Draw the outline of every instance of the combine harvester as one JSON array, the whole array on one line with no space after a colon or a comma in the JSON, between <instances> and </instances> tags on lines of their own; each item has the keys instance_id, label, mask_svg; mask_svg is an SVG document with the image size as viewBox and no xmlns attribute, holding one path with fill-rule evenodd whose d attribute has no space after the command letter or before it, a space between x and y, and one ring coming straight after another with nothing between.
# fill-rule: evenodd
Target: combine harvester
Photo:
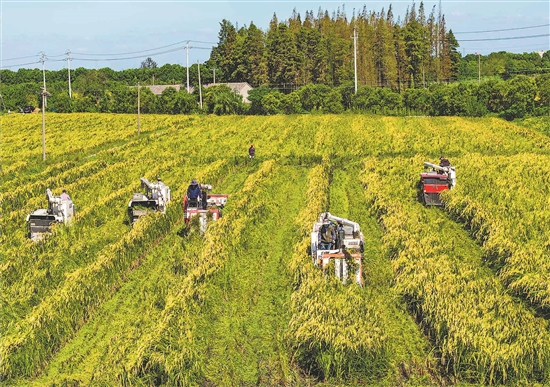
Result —
<instances>
[{"instance_id":1,"label":"combine harvester","mask_svg":"<svg viewBox=\"0 0 550 387\"><path fill-rule=\"evenodd\" d=\"M141 217L151 212L159 211L166 214L166 205L171 199L171 195L170 188L166 185L158 178L156 183L149 182L145 177L140 178L142 188L146 188L146 194L138 193L134 193L133 196L128 205L128 213L130 221L132 224Z\"/></svg>"},{"instance_id":2,"label":"combine harvester","mask_svg":"<svg viewBox=\"0 0 550 387\"><path fill-rule=\"evenodd\" d=\"M228 195L226 194L211 194L212 186L208 184L197 184L194 180L193 182L200 187L200 194L195 198L190 198L188 193L186 194L183 200L183 208L185 215L185 222L188 226L192 217L199 215L200 231L202 235L206 230L209 220L216 220L222 217L222 210L227 201Z\"/></svg>"},{"instance_id":3,"label":"combine harvester","mask_svg":"<svg viewBox=\"0 0 550 387\"><path fill-rule=\"evenodd\" d=\"M419 185L422 193L421 199L426 206L442 206L440 195L440 193L446 190L454 188L456 185L456 171L455 167L450 165L447 161L445 166L435 164L428 162L424 162L424 168L432 170L422 173L421 172Z\"/></svg>"},{"instance_id":4,"label":"combine harvester","mask_svg":"<svg viewBox=\"0 0 550 387\"><path fill-rule=\"evenodd\" d=\"M314 223L311 235L311 252L314 266L324 270L332 259L334 262L335 275L345 284L348 280L350 269L354 271L353 275L355 284L363 286L362 263L364 256L364 237L360 230L359 224L343 218L337 217L327 212L320 214L319 221Z\"/></svg>"},{"instance_id":5,"label":"combine harvester","mask_svg":"<svg viewBox=\"0 0 550 387\"><path fill-rule=\"evenodd\" d=\"M49 188L46 191L46 195L48 202L48 209L38 209L29 214L26 219L28 226L28 237L33 241L38 241L42 239L45 233L49 233L51 230L51 226L57 223L70 224L75 214L75 207L71 199L64 200L59 196L54 196Z\"/></svg>"}]
</instances>

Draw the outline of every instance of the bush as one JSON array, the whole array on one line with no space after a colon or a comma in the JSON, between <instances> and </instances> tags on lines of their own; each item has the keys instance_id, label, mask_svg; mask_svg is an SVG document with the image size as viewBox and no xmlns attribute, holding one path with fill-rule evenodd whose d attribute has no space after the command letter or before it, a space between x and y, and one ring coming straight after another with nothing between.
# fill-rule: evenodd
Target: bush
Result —
<instances>
[{"instance_id":1,"label":"bush","mask_svg":"<svg viewBox=\"0 0 550 387\"><path fill-rule=\"evenodd\" d=\"M344 109L342 102L342 96L338 89L334 89L328 93L323 100L323 111L327 113L338 114L343 113Z\"/></svg>"},{"instance_id":2,"label":"bush","mask_svg":"<svg viewBox=\"0 0 550 387\"><path fill-rule=\"evenodd\" d=\"M282 114L282 100L285 96L279 92L273 92L267 94L262 97L261 101L262 109L265 113L263 113L269 115Z\"/></svg>"}]
</instances>

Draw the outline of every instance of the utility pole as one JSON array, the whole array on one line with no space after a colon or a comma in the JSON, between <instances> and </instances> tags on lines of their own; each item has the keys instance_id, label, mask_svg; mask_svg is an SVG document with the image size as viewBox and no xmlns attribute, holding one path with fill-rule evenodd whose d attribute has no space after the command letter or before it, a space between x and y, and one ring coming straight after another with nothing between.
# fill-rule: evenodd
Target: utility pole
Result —
<instances>
[{"instance_id":1,"label":"utility pole","mask_svg":"<svg viewBox=\"0 0 550 387\"><path fill-rule=\"evenodd\" d=\"M353 35L354 41L354 69L355 79L354 77L355 82L354 87L355 85L355 94L357 94L358 87L357 80L357 33L356 26L354 26L354 37Z\"/></svg>"},{"instance_id":2,"label":"utility pole","mask_svg":"<svg viewBox=\"0 0 550 387\"><path fill-rule=\"evenodd\" d=\"M42 62L43 76L43 88L44 92L46 92L46 88L45 71L45 58L46 60L45 54L44 52L40 52L41 56L40 61ZM47 101L46 99L43 99L42 109L44 110L45 106L46 108Z\"/></svg>"},{"instance_id":3,"label":"utility pole","mask_svg":"<svg viewBox=\"0 0 550 387\"><path fill-rule=\"evenodd\" d=\"M213 68L213 83L215 84L216 83L215 78L215 74L216 68Z\"/></svg>"},{"instance_id":4,"label":"utility pole","mask_svg":"<svg viewBox=\"0 0 550 387\"><path fill-rule=\"evenodd\" d=\"M200 104L201 110L203 106L202 101L202 96L200 72L200 65L199 61L197 61L198 69L198 79L199 97Z\"/></svg>"},{"instance_id":5,"label":"utility pole","mask_svg":"<svg viewBox=\"0 0 550 387\"><path fill-rule=\"evenodd\" d=\"M138 81L138 99L137 103L138 119L138 128L137 133L139 137L140 133L140 84Z\"/></svg>"},{"instance_id":6,"label":"utility pole","mask_svg":"<svg viewBox=\"0 0 550 387\"><path fill-rule=\"evenodd\" d=\"M45 105L46 97L50 95L46 90L44 87L41 94L42 96L42 149L43 161L47 160L46 159L46 140L45 121Z\"/></svg>"},{"instance_id":7,"label":"utility pole","mask_svg":"<svg viewBox=\"0 0 550 387\"><path fill-rule=\"evenodd\" d=\"M190 89L189 74L189 41L187 41L186 44L186 62L187 80L187 92L190 93Z\"/></svg>"},{"instance_id":8,"label":"utility pole","mask_svg":"<svg viewBox=\"0 0 550 387\"><path fill-rule=\"evenodd\" d=\"M70 99L72 99L71 79L70 64L71 59L73 59L70 56L70 50L67 50L66 55L67 53L68 76L69 94Z\"/></svg>"}]
</instances>

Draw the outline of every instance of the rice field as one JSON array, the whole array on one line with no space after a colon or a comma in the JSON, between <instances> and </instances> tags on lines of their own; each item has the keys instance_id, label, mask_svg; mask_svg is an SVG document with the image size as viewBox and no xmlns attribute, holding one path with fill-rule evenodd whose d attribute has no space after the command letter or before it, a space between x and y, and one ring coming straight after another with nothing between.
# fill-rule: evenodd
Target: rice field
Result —
<instances>
[{"instance_id":1,"label":"rice field","mask_svg":"<svg viewBox=\"0 0 550 387\"><path fill-rule=\"evenodd\" d=\"M495 118L421 117L388 117L357 115L239 116L234 117L143 115L139 137L135 115L83 114L48 114L47 119L47 160L42 160L41 117L32 115L2 116L1 136L2 146L0 242L0 379L5 386L124 386L345 385L399 386L550 385L550 139L539 129L550 122L512 123ZM359 223L365 236L364 287L344 283L314 267L308 252L312 224L324 210ZM181 203L191 179L213 185L213 192L230 194L221 219L210 223L203 236L194 222L187 230ZM47 206L46 188L58 195L66 188L78 210L71 226L58 226L37 244L27 237L26 214ZM428 208L418 201L417 183L425 161L436 162L444 154L457 168L458 187L444 193L442 208ZM152 180L160 177L173 191L167 212L147 215L131 226L127 220L127 206L133 192L140 192L140 176ZM257 156L250 160L247 150L253 142Z\"/></svg>"}]
</instances>

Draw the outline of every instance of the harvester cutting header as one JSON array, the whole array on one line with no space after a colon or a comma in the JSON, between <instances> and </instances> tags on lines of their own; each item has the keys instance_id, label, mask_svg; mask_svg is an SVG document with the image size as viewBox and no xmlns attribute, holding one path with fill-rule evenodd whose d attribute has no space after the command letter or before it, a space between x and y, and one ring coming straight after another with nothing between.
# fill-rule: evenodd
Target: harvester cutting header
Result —
<instances>
[{"instance_id":1,"label":"harvester cutting header","mask_svg":"<svg viewBox=\"0 0 550 387\"><path fill-rule=\"evenodd\" d=\"M432 170L420 174L420 187L422 191L422 200L426 206L441 206L442 204L440 196L440 193L446 190L454 188L456 185L456 169L447 159L442 157L439 165L428 162L424 162L424 168Z\"/></svg>"}]
</instances>

